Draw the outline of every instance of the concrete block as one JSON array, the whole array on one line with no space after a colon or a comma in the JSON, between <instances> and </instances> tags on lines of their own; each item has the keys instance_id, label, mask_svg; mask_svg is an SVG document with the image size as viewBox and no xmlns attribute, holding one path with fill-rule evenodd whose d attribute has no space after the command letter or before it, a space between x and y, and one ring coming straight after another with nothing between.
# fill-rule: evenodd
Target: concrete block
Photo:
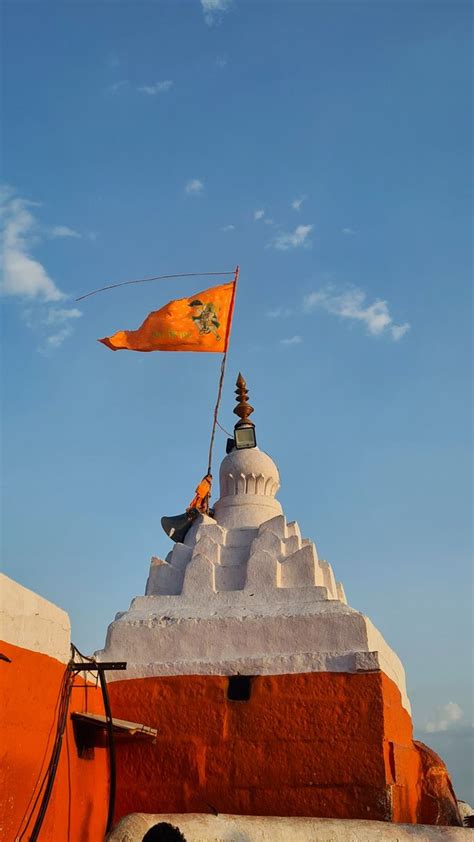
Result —
<instances>
[{"instance_id":1,"label":"concrete block","mask_svg":"<svg viewBox=\"0 0 474 842\"><path fill-rule=\"evenodd\" d=\"M320 560L319 565L321 569L323 577L323 582L328 591L329 599L337 599L337 588L333 572L331 567L329 563L324 560Z\"/></svg>"},{"instance_id":2,"label":"concrete block","mask_svg":"<svg viewBox=\"0 0 474 842\"><path fill-rule=\"evenodd\" d=\"M206 536L197 541L193 551L193 559L199 555L205 556L208 560L214 564L220 564L220 556L221 546L208 536Z\"/></svg>"},{"instance_id":3,"label":"concrete block","mask_svg":"<svg viewBox=\"0 0 474 842\"><path fill-rule=\"evenodd\" d=\"M284 542L284 555L287 556L291 555L299 549L301 549L301 542L300 538L296 535L290 535Z\"/></svg>"},{"instance_id":4,"label":"concrete block","mask_svg":"<svg viewBox=\"0 0 474 842\"><path fill-rule=\"evenodd\" d=\"M146 590L146 595L177 595L181 593L184 572L178 568L159 558L153 557L151 562L149 575Z\"/></svg>"},{"instance_id":5,"label":"concrete block","mask_svg":"<svg viewBox=\"0 0 474 842\"><path fill-rule=\"evenodd\" d=\"M186 569L184 579L182 590L183 596L191 596L195 599L198 594L202 597L207 592L213 592L213 564L207 557L201 554L196 554Z\"/></svg>"},{"instance_id":6,"label":"concrete block","mask_svg":"<svg viewBox=\"0 0 474 842\"><path fill-rule=\"evenodd\" d=\"M317 584L324 585L321 570L320 573L320 581L316 582L317 576L317 557L315 551L314 545L307 545L298 550L278 564L277 582L279 587L284 588L291 588Z\"/></svg>"},{"instance_id":7,"label":"concrete block","mask_svg":"<svg viewBox=\"0 0 474 842\"><path fill-rule=\"evenodd\" d=\"M347 600L344 588L342 583L337 581L336 585L337 589L337 596L339 600L343 603L347 605Z\"/></svg>"},{"instance_id":8,"label":"concrete block","mask_svg":"<svg viewBox=\"0 0 474 842\"><path fill-rule=\"evenodd\" d=\"M251 590L261 595L270 590L274 590L277 586L277 563L275 557L267 551L259 549L250 556L247 565L247 572L245 586L245 590Z\"/></svg>"},{"instance_id":9,"label":"concrete block","mask_svg":"<svg viewBox=\"0 0 474 842\"><path fill-rule=\"evenodd\" d=\"M171 553L166 558L173 566L179 569L184 570L190 561L192 556L193 549L181 543L176 543Z\"/></svg>"},{"instance_id":10,"label":"concrete block","mask_svg":"<svg viewBox=\"0 0 474 842\"><path fill-rule=\"evenodd\" d=\"M283 541L287 537L286 528L286 519L284 515L278 515L262 523L259 530L259 535L267 531L271 531L276 535Z\"/></svg>"},{"instance_id":11,"label":"concrete block","mask_svg":"<svg viewBox=\"0 0 474 842\"><path fill-rule=\"evenodd\" d=\"M297 536L301 542L301 535L300 528L297 522L296 521L292 521L287 524L287 536L289 537L293 536Z\"/></svg>"},{"instance_id":12,"label":"concrete block","mask_svg":"<svg viewBox=\"0 0 474 842\"><path fill-rule=\"evenodd\" d=\"M201 523L198 528L196 534L196 542L198 542L206 537L221 545L225 543L225 541L227 530L219 525L214 521L211 523Z\"/></svg>"},{"instance_id":13,"label":"concrete block","mask_svg":"<svg viewBox=\"0 0 474 842\"><path fill-rule=\"evenodd\" d=\"M284 557L284 544L283 542L276 532L275 532L268 529L263 531L259 530L257 537L253 541L249 552L252 554L261 550L270 553L275 559L275 561Z\"/></svg>"},{"instance_id":14,"label":"concrete block","mask_svg":"<svg viewBox=\"0 0 474 842\"><path fill-rule=\"evenodd\" d=\"M227 567L219 566L215 566L213 570L214 582L214 589L216 592L241 590L244 588L246 576L246 569L244 565L236 565Z\"/></svg>"}]
</instances>

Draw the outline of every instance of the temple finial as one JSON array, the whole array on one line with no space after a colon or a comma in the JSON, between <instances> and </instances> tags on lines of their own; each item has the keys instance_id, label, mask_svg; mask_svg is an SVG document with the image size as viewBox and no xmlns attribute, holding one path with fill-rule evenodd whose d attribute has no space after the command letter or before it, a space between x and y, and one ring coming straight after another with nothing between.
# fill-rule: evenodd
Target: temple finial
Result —
<instances>
[{"instance_id":1,"label":"temple finial","mask_svg":"<svg viewBox=\"0 0 474 842\"><path fill-rule=\"evenodd\" d=\"M252 422L248 421L248 417L254 412L254 408L248 403L248 391L246 382L241 373L239 372L236 383L236 387L235 391L237 399L237 406L233 409L234 414L239 415L240 421L236 422L236 426L247 423L252 424Z\"/></svg>"}]
</instances>

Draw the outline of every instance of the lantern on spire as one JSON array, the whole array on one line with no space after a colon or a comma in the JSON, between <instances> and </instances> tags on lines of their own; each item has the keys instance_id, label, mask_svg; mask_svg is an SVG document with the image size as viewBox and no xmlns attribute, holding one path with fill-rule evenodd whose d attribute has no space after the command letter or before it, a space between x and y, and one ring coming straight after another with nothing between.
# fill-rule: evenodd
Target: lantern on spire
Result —
<instances>
[{"instance_id":1,"label":"lantern on spire","mask_svg":"<svg viewBox=\"0 0 474 842\"><path fill-rule=\"evenodd\" d=\"M249 420L249 416L254 412L254 408L248 403L248 391L246 382L241 373L239 373L236 383L237 406L233 410L234 414L239 415L239 420L234 427L234 444L236 449L243 449L256 447L255 425Z\"/></svg>"}]
</instances>

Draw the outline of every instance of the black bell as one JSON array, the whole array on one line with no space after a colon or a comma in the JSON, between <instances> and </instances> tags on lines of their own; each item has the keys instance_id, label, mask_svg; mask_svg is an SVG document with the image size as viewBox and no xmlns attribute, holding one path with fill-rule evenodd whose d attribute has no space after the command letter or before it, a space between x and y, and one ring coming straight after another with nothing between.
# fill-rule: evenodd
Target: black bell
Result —
<instances>
[{"instance_id":1,"label":"black bell","mask_svg":"<svg viewBox=\"0 0 474 842\"><path fill-rule=\"evenodd\" d=\"M188 510L182 514L171 517L161 517L161 523L162 527L166 534L176 543L182 543L186 535L199 513L197 509L193 508Z\"/></svg>"}]
</instances>

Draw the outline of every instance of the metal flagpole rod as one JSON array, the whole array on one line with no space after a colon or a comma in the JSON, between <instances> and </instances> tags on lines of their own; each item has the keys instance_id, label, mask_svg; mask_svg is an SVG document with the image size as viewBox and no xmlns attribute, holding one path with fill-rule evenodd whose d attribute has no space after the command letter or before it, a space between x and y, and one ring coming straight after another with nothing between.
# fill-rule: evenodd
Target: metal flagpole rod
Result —
<instances>
[{"instance_id":1,"label":"metal flagpole rod","mask_svg":"<svg viewBox=\"0 0 474 842\"><path fill-rule=\"evenodd\" d=\"M211 436L209 449L208 464L208 469L207 473L211 475L213 449L219 409L221 400L229 344L236 293L240 267L237 264L234 274L234 288L232 294L227 327L224 355L221 364L217 398L214 410Z\"/></svg>"}]
</instances>

